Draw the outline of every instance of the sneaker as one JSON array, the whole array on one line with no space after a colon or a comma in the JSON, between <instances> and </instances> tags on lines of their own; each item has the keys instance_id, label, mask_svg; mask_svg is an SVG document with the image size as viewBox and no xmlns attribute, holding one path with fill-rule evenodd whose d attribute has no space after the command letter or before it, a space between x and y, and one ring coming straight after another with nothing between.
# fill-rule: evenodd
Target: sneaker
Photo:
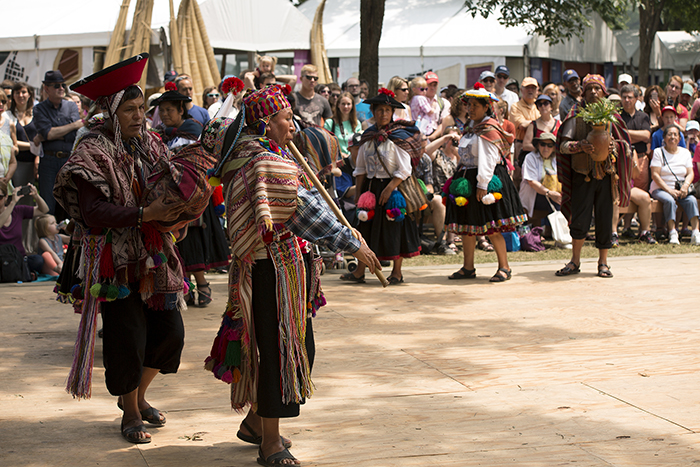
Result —
<instances>
[{"instance_id":1,"label":"sneaker","mask_svg":"<svg viewBox=\"0 0 700 467\"><path fill-rule=\"evenodd\" d=\"M698 230L692 232L691 237L690 244L693 245L700 245L700 231L696 231Z\"/></svg>"},{"instance_id":2,"label":"sneaker","mask_svg":"<svg viewBox=\"0 0 700 467\"><path fill-rule=\"evenodd\" d=\"M632 230L633 229L629 228L624 230L623 231L620 236L623 238L630 239L634 239L637 237L636 236Z\"/></svg>"},{"instance_id":3,"label":"sneaker","mask_svg":"<svg viewBox=\"0 0 700 467\"><path fill-rule=\"evenodd\" d=\"M619 240L618 235L617 233L613 233L612 236L612 248L616 248L619 247Z\"/></svg>"},{"instance_id":4,"label":"sneaker","mask_svg":"<svg viewBox=\"0 0 700 467\"><path fill-rule=\"evenodd\" d=\"M642 233L639 238L640 243L653 244L657 244L657 242L651 233L651 232L647 231L647 232Z\"/></svg>"},{"instance_id":5,"label":"sneaker","mask_svg":"<svg viewBox=\"0 0 700 467\"><path fill-rule=\"evenodd\" d=\"M670 232L668 236L669 240L669 244L676 245L680 245L678 231L674 230Z\"/></svg>"}]
</instances>

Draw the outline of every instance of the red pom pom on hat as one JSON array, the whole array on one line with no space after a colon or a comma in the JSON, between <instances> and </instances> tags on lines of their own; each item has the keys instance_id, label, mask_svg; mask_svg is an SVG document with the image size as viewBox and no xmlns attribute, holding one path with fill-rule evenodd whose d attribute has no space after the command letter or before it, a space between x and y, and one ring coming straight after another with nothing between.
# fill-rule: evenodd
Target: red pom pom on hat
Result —
<instances>
[{"instance_id":1,"label":"red pom pom on hat","mask_svg":"<svg viewBox=\"0 0 700 467\"><path fill-rule=\"evenodd\" d=\"M485 89L484 85L482 83L478 82L473 86L473 89L477 90L480 89Z\"/></svg>"},{"instance_id":2,"label":"red pom pom on hat","mask_svg":"<svg viewBox=\"0 0 700 467\"><path fill-rule=\"evenodd\" d=\"M177 91L177 85L173 82L167 82L165 85L165 91Z\"/></svg>"}]
</instances>

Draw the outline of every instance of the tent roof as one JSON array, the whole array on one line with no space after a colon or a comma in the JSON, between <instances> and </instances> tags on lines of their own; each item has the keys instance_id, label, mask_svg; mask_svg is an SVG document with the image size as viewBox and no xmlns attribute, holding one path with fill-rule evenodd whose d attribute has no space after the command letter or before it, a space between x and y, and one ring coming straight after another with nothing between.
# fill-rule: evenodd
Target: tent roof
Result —
<instances>
[{"instance_id":1,"label":"tent roof","mask_svg":"<svg viewBox=\"0 0 700 467\"><path fill-rule=\"evenodd\" d=\"M487 19L466 13L463 0L436 0L429 2L422 0L386 0L384 23L379 48L380 56L419 56L422 50L424 56L498 56L523 57L523 46L528 45L530 56L575 61L608 62L621 62L624 58L624 52L609 28L596 14L593 19L595 30L591 28L584 32L587 46L583 48L577 38L555 46L548 46L541 37L532 35L526 27L505 27L498 23L499 15L492 15ZM360 0L327 0L324 15L324 36L328 57L358 57L360 47ZM312 18L320 0L308 0L298 7L308 18Z\"/></svg>"},{"instance_id":2,"label":"tent roof","mask_svg":"<svg viewBox=\"0 0 700 467\"><path fill-rule=\"evenodd\" d=\"M36 34L38 49L50 49L74 47L107 46L118 17L122 0L27 0L27 2L11 2L3 7L3 17L18 18L25 16L27 11L32 11L32 21L6 21L0 31L0 51L34 50ZM302 49L309 49L309 36L311 22L305 17L287 0L198 0L213 48L249 51L268 51ZM170 17L169 0L155 0L151 24L154 29L168 26ZM137 1L131 0L127 20L127 29L130 29ZM176 14L180 0L174 0ZM265 28L260 25L261 21L265 21Z\"/></svg>"},{"instance_id":3,"label":"tent roof","mask_svg":"<svg viewBox=\"0 0 700 467\"><path fill-rule=\"evenodd\" d=\"M689 70L700 61L700 35L688 33L684 31L658 31L653 39L649 67L653 70ZM639 31L616 31L619 40L624 43L627 54L627 61L631 60L634 65L639 65Z\"/></svg>"}]
</instances>

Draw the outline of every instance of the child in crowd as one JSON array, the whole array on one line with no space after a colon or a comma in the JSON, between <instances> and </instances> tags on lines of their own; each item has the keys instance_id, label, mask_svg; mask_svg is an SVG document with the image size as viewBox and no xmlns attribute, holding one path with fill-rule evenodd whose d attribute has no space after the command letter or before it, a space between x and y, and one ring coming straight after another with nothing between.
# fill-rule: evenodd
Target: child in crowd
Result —
<instances>
[{"instance_id":1,"label":"child in crowd","mask_svg":"<svg viewBox=\"0 0 700 467\"><path fill-rule=\"evenodd\" d=\"M43 274L56 276L62 271L64 252L63 245L68 243L70 239L68 236L60 234L58 225L54 216L48 214L37 218L35 222L36 224L36 230L39 237L39 249L44 260Z\"/></svg>"},{"instance_id":2,"label":"child in crowd","mask_svg":"<svg viewBox=\"0 0 700 467\"><path fill-rule=\"evenodd\" d=\"M277 82L289 84L293 87L298 78L294 75L275 75L275 69L277 62L277 57L265 55L266 56L257 56L257 66L255 70L244 74L244 81L247 88L254 89L261 89L265 83L263 75L269 76L271 74L275 78Z\"/></svg>"}]
</instances>

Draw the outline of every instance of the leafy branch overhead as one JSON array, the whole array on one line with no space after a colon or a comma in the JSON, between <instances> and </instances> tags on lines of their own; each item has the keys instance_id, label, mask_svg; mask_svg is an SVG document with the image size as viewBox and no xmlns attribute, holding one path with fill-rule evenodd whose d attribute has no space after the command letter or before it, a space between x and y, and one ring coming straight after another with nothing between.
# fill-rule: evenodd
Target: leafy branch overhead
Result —
<instances>
[{"instance_id":1,"label":"leafy branch overhead","mask_svg":"<svg viewBox=\"0 0 700 467\"><path fill-rule=\"evenodd\" d=\"M525 26L531 32L543 36L548 43L555 44L570 39L575 36L581 39L585 28L592 26L589 17L594 10L613 28L620 27L624 24L624 15L629 5L628 0L515 0L465 0L465 6L473 18L478 14L487 19L495 11L500 11L499 23L505 26Z\"/></svg>"}]
</instances>

